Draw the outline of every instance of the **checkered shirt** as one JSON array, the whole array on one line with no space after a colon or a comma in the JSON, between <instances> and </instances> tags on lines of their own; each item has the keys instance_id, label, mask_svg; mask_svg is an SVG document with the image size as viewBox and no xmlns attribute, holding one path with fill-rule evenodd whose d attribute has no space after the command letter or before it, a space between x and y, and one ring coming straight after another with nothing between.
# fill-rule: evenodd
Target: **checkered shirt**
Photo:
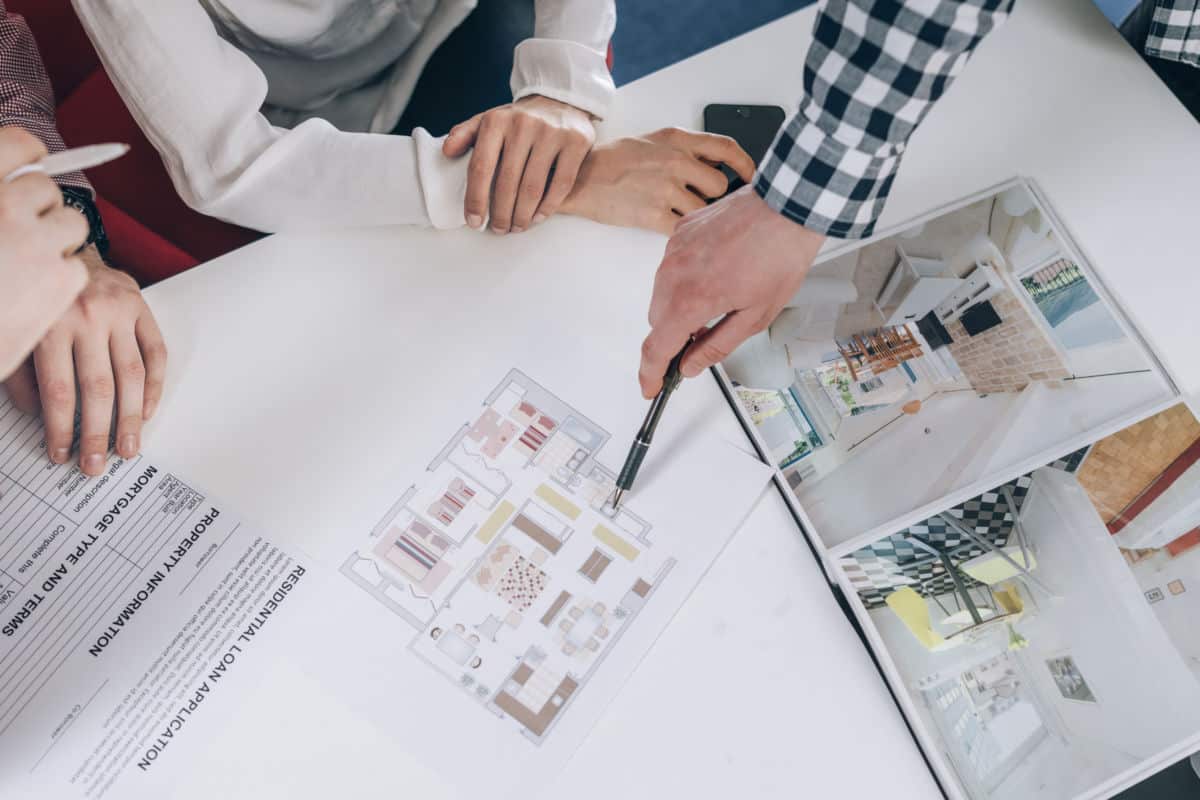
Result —
<instances>
[{"instance_id":1,"label":"checkered shirt","mask_svg":"<svg viewBox=\"0 0 1200 800\"><path fill-rule=\"evenodd\" d=\"M1200 3L1196 0L1158 0L1152 14L1150 27L1144 49L1147 55L1181 62L1200 67Z\"/></svg>"},{"instance_id":2,"label":"checkered shirt","mask_svg":"<svg viewBox=\"0 0 1200 800\"><path fill-rule=\"evenodd\" d=\"M55 103L52 87L36 44L23 16L7 12L4 0L0 0L0 126L22 128L42 141L51 154L66 149L55 123ZM62 186L69 186L92 191L91 185L82 173L72 173L55 179Z\"/></svg>"},{"instance_id":3,"label":"checkered shirt","mask_svg":"<svg viewBox=\"0 0 1200 800\"><path fill-rule=\"evenodd\" d=\"M761 165L754 185L769 206L813 231L840 238L869 237L886 199L910 135L963 68L977 44L1008 15L1014 0L827 0L818 13L804 69L804 92L797 114L784 126Z\"/></svg>"},{"instance_id":4,"label":"checkered shirt","mask_svg":"<svg viewBox=\"0 0 1200 800\"><path fill-rule=\"evenodd\" d=\"M979 42L1009 15L1015 0L824 0L814 27L814 39L804 65L804 92L797 114L784 126L758 170L755 187L771 208L814 231L838 238L869 237L884 205L910 135L963 68ZM1145 51L1148 55L1200 66L1200 0L1156 0Z\"/></svg>"}]
</instances>

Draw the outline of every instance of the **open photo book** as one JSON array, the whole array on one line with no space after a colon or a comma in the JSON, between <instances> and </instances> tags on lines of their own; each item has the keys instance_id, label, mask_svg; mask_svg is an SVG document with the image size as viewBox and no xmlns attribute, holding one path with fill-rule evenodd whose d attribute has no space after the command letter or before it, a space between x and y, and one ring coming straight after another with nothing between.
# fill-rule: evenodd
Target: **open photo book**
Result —
<instances>
[{"instance_id":1,"label":"open photo book","mask_svg":"<svg viewBox=\"0 0 1200 800\"><path fill-rule=\"evenodd\" d=\"M1200 424L1169 375L1031 182L1017 179L820 258L803 288L767 331L750 340L724 364L721 378L763 457L777 467L776 481L892 691L946 796L974 800L1053 800L1109 797L1200 748Z\"/></svg>"}]
</instances>

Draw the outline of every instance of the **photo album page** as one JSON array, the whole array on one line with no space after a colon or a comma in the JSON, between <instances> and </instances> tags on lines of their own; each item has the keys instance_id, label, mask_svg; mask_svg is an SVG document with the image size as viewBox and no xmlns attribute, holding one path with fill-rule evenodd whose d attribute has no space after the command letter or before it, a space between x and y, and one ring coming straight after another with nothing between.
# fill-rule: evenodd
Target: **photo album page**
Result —
<instances>
[{"instance_id":1,"label":"photo album page","mask_svg":"<svg viewBox=\"0 0 1200 800\"><path fill-rule=\"evenodd\" d=\"M778 468L776 481L844 594L946 792L969 800L1054 800L1109 796L1136 778L1186 755L1200 742L1200 639L1193 622L1200 613L1200 425L1169 376L1031 183L1016 179L883 234L827 254L769 329L748 342L723 365L728 386L761 451Z\"/></svg>"}]
</instances>

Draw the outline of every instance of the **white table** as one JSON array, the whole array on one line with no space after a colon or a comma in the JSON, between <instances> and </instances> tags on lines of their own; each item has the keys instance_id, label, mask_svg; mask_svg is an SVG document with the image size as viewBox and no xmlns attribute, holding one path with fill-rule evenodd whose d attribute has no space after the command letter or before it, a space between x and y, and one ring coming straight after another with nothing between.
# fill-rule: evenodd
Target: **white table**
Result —
<instances>
[{"instance_id":1,"label":"white table","mask_svg":"<svg viewBox=\"0 0 1200 800\"><path fill-rule=\"evenodd\" d=\"M543 793L546 798L881 796L900 798L936 798L937 790L866 653L861 651L781 500L770 492L655 647L563 775ZM1022 0L1012 21L991 39L915 138L883 223L892 223L1020 173L1039 181L1087 255L1139 324L1191 392L1200 388L1200 369L1191 361L1194 292L1146 277L1148 267L1194 260L1188 235L1195 225L1195 193L1200 184L1200 130L1087 0ZM369 285L333 309L324 302L323 282L364 260L396 258L397 251L412 259L475 234L396 229L315 237L277 236L155 287L148 293L172 348L172 386L146 440L151 450L177 460L192 478L269 530L301 520L305 507L317 504L306 463L332 461L353 469L355 442L343 441L334 412L365 388L359 375L377 356L368 318L379 309ZM793 106L801 88L801 63L815 11L809 8L625 87L602 137L672 125L698 126L707 102L759 102ZM312 743L246 782L304 796L395 797L384 740L366 735ZM319 366L277 359L295 325L350 329L362 348L339 361L331 351L312 354ZM339 711L331 708L284 723L336 731ZM504 239L504 248L538 248L539 232ZM247 489L270 473L271 492ZM326 384L311 380L314 367L327 372Z\"/></svg>"}]
</instances>

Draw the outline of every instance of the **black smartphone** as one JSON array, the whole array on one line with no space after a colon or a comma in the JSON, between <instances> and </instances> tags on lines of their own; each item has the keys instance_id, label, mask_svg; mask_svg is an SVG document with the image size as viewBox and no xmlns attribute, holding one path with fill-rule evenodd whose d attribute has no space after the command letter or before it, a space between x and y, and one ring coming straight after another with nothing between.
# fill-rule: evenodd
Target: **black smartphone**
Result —
<instances>
[{"instance_id":1,"label":"black smartphone","mask_svg":"<svg viewBox=\"0 0 1200 800\"><path fill-rule=\"evenodd\" d=\"M710 104L704 108L704 131L730 136L749 154L756 164L761 162L785 120L785 112L781 107L775 106L735 104ZM746 183L728 167L723 165L722 169L729 181L729 193L739 188Z\"/></svg>"}]
</instances>

